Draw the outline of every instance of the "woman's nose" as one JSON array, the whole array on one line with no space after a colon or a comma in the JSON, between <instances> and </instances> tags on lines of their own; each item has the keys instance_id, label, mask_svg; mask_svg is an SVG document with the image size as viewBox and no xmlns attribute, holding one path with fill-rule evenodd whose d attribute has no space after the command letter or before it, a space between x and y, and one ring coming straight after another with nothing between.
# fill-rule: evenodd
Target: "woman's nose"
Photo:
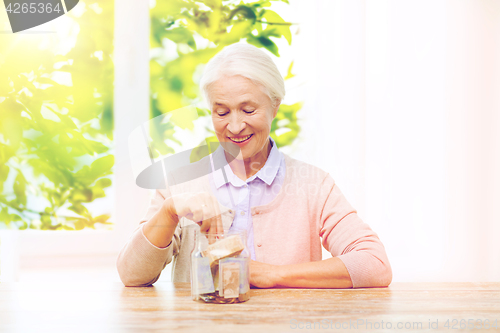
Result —
<instances>
[{"instance_id":1,"label":"woman's nose","mask_svg":"<svg viewBox=\"0 0 500 333\"><path fill-rule=\"evenodd\" d=\"M236 135L240 133L245 129L246 125L246 124L243 120L236 112L232 112L229 118L229 122L227 128L231 133Z\"/></svg>"}]
</instances>

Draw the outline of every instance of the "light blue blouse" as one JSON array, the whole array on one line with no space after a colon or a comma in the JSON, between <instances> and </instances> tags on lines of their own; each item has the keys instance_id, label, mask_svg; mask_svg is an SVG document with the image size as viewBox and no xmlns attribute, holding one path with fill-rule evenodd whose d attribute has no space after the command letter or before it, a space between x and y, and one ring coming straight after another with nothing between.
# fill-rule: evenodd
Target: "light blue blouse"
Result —
<instances>
[{"instance_id":1,"label":"light blue blouse","mask_svg":"<svg viewBox=\"0 0 500 333\"><path fill-rule=\"evenodd\" d=\"M255 260L254 238L251 208L257 206L265 205L271 202L279 192L284 181L286 168L283 154L278 150L274 141L269 136L272 146L271 150L265 165L256 174L244 181L237 177L227 163L223 148L220 146L211 156L213 163L220 165L224 164L224 170L218 169L211 173L210 184L212 190L219 203L227 207L231 207L235 213L235 217L231 226L230 230L246 230L247 234L247 246L250 252L251 259Z\"/></svg>"}]
</instances>

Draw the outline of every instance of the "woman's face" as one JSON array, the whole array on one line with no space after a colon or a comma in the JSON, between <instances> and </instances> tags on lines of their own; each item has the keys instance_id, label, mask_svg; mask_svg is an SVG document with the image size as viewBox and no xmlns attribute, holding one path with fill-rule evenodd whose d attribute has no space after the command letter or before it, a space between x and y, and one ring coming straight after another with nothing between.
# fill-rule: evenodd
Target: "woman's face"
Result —
<instances>
[{"instance_id":1,"label":"woman's face","mask_svg":"<svg viewBox=\"0 0 500 333\"><path fill-rule=\"evenodd\" d=\"M241 76L232 76L230 77L223 77L211 85L209 92L211 99L212 119L217 137L224 149L234 157L249 162L254 162L266 163L268 150L267 145L272 123L280 104L274 106L271 100L261 87L250 80Z\"/></svg>"}]
</instances>

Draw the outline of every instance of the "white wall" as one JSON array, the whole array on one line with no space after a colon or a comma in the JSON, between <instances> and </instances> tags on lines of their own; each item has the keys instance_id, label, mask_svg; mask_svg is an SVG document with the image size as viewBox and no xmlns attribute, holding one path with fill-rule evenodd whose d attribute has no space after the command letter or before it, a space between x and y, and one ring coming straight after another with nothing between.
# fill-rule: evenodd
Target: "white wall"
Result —
<instances>
[{"instance_id":1,"label":"white wall","mask_svg":"<svg viewBox=\"0 0 500 333\"><path fill-rule=\"evenodd\" d=\"M307 97L302 116L305 122L301 142L293 154L329 171L361 216L379 235L386 247L393 269L395 281L498 281L500 277L500 215L494 206L500 199L500 2L492 0L444 1L389 1L317 0L313 2L291 2L301 14L301 33L295 42L298 64L307 77Z\"/></svg>"}]
</instances>

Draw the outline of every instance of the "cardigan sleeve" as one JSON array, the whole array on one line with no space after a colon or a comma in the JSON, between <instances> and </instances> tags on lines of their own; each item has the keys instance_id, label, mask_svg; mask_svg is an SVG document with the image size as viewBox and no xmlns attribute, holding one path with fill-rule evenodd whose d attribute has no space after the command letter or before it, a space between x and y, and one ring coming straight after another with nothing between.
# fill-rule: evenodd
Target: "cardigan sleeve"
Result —
<instances>
[{"instance_id":1,"label":"cardigan sleeve","mask_svg":"<svg viewBox=\"0 0 500 333\"><path fill-rule=\"evenodd\" d=\"M143 232L144 223L150 220L160 209L164 200L171 194L168 190L164 192L157 190L152 198L146 214L140 222L139 226L122 249L117 260L117 267L121 280L125 286L148 286L157 281L162 271L167 264L171 262L173 256L178 253L180 241L180 229L178 225L172 238L172 242L165 248L159 248L152 244L146 237Z\"/></svg>"},{"instance_id":2,"label":"cardigan sleeve","mask_svg":"<svg viewBox=\"0 0 500 333\"><path fill-rule=\"evenodd\" d=\"M323 181L322 201L324 202L320 219L320 233L323 245L333 256L342 260L350 275L354 288L367 287L386 287L392 282L392 270L384 246L375 232L365 223L361 219L346 199L329 174Z\"/></svg>"}]
</instances>

